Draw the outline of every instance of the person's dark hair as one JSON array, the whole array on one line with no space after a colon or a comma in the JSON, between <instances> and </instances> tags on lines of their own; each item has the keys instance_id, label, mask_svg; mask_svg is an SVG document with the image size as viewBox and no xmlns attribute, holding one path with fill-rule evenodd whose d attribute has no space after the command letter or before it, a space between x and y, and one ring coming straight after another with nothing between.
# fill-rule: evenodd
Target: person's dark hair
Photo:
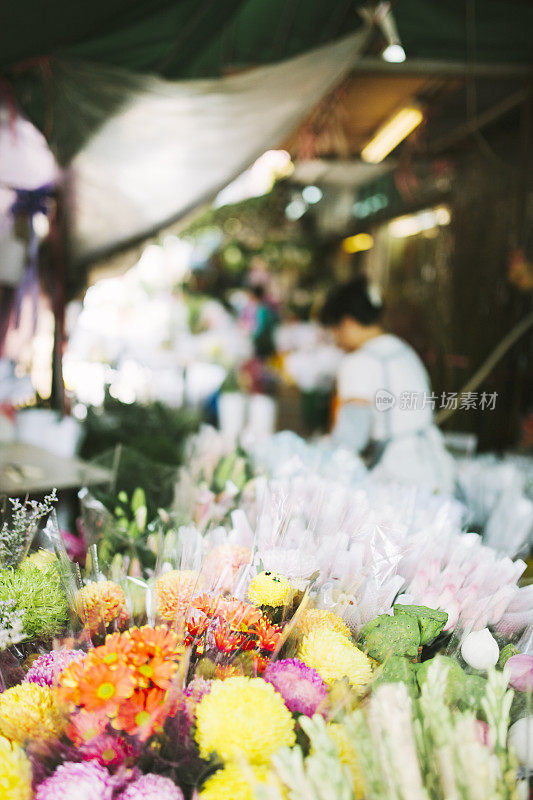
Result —
<instances>
[{"instance_id":1,"label":"person's dark hair","mask_svg":"<svg viewBox=\"0 0 533 800\"><path fill-rule=\"evenodd\" d=\"M336 285L329 292L319 315L319 320L324 326L331 327L340 324L345 317L351 318L363 325L371 325L379 322L383 312L383 305L379 297L373 297L366 278L362 275L345 283Z\"/></svg>"},{"instance_id":2,"label":"person's dark hair","mask_svg":"<svg viewBox=\"0 0 533 800\"><path fill-rule=\"evenodd\" d=\"M254 297L258 300L263 300L265 296L265 290L264 286L260 284L250 286L250 291Z\"/></svg>"}]
</instances>

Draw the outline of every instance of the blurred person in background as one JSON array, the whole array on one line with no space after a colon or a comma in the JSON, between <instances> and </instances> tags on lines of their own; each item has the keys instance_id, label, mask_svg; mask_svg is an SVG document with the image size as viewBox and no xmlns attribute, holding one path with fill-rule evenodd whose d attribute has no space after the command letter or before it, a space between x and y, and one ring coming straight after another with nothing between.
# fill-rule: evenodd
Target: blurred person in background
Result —
<instances>
[{"instance_id":1,"label":"blurred person in background","mask_svg":"<svg viewBox=\"0 0 533 800\"><path fill-rule=\"evenodd\" d=\"M257 285L252 287L251 292L255 302L255 323L252 332L252 337L256 356L261 359L271 357L275 352L274 334L278 319L277 313L269 302L266 297L265 290L262 285Z\"/></svg>"},{"instance_id":2,"label":"blurred person in background","mask_svg":"<svg viewBox=\"0 0 533 800\"><path fill-rule=\"evenodd\" d=\"M385 331L382 325L383 305L377 289L369 285L365 277L360 276L345 284L339 284L330 291L320 313L320 321L333 332L336 343L345 352L338 369L335 417L332 439L336 445L350 448L363 455L377 477L422 485L432 490L452 492L454 481L453 460L445 448L442 436L433 421L432 407L434 403L429 377L418 355L405 341Z\"/></svg>"}]
</instances>

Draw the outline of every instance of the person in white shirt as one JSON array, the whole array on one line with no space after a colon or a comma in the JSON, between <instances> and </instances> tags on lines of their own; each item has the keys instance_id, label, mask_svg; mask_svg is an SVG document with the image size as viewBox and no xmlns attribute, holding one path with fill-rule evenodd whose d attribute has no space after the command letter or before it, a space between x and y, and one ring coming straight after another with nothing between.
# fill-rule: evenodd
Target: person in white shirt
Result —
<instances>
[{"instance_id":1,"label":"person in white shirt","mask_svg":"<svg viewBox=\"0 0 533 800\"><path fill-rule=\"evenodd\" d=\"M432 411L436 398L432 393L428 374L416 352L399 337L385 332L381 323L383 305L377 291L368 285L366 278L361 276L331 289L320 314L320 322L332 330L337 344L345 353L337 373L337 414L332 436L335 443L366 453L377 477L422 485L436 491L452 492L454 481L453 460L445 448L442 436L434 424Z\"/></svg>"}]
</instances>

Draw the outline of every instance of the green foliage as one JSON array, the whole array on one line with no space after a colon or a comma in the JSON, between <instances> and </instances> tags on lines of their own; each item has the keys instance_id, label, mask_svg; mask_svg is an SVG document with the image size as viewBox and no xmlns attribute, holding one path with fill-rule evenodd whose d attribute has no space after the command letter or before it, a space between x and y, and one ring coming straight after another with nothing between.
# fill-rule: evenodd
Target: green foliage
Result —
<instances>
[{"instance_id":1,"label":"green foliage","mask_svg":"<svg viewBox=\"0 0 533 800\"><path fill-rule=\"evenodd\" d=\"M102 529L100 539L98 543L98 553L100 561L105 564L115 561L123 555L127 555L132 559L138 559L144 570L154 567L156 559L154 552L149 548L147 541L150 531L148 525L148 511L145 492L141 487L136 487L132 493L131 500L127 492L123 490L118 493L113 511L113 516Z\"/></svg>"},{"instance_id":2,"label":"green foliage","mask_svg":"<svg viewBox=\"0 0 533 800\"><path fill-rule=\"evenodd\" d=\"M447 667L446 680L446 687L444 693L444 698L447 704L457 703L465 694L466 680L466 675L457 661L449 657L442 655L438 655L435 659L431 659L421 664L417 671L417 679L420 687L423 693L425 683L431 670L437 660L440 665Z\"/></svg>"},{"instance_id":3,"label":"green foliage","mask_svg":"<svg viewBox=\"0 0 533 800\"><path fill-rule=\"evenodd\" d=\"M511 657L520 653L519 649L513 644L509 643L501 649L499 659L497 665L498 669L503 669L507 662Z\"/></svg>"},{"instance_id":4,"label":"green foliage","mask_svg":"<svg viewBox=\"0 0 533 800\"><path fill-rule=\"evenodd\" d=\"M55 562L42 568L27 560L18 568L9 568L0 570L0 603L11 602L13 609L23 614L23 630L26 640L47 640L58 634L63 630L68 618L68 603Z\"/></svg>"},{"instance_id":5,"label":"green foliage","mask_svg":"<svg viewBox=\"0 0 533 800\"><path fill-rule=\"evenodd\" d=\"M484 717L482 702L487 690L487 681L483 676L471 674L465 674L465 682L462 696L459 700L459 707L464 710L473 710L479 717Z\"/></svg>"},{"instance_id":6,"label":"green foliage","mask_svg":"<svg viewBox=\"0 0 533 800\"><path fill-rule=\"evenodd\" d=\"M251 478L251 470L245 454L236 450L221 459L215 470L211 487L215 494L219 494L223 492L228 482L233 483L239 491L242 491L246 483Z\"/></svg>"},{"instance_id":7,"label":"green foliage","mask_svg":"<svg viewBox=\"0 0 533 800\"><path fill-rule=\"evenodd\" d=\"M405 683L410 694L415 697L418 693L418 689L416 675L416 665L403 656L393 656L386 660L378 676L373 683L373 689L383 683Z\"/></svg>"},{"instance_id":8,"label":"green foliage","mask_svg":"<svg viewBox=\"0 0 533 800\"><path fill-rule=\"evenodd\" d=\"M388 658L394 656L405 656L413 660L418 657L420 642L420 633L417 621L408 615L391 616L383 614L370 621L362 630L359 644L364 647L370 656L380 662L384 662Z\"/></svg>"},{"instance_id":9,"label":"green foliage","mask_svg":"<svg viewBox=\"0 0 533 800\"><path fill-rule=\"evenodd\" d=\"M370 656L381 663L393 656L406 657L413 660L418 658L421 647L431 644L440 633L446 624L448 616L445 612L438 611L422 606L394 605L394 616L383 614L368 623L361 632L360 645L364 647Z\"/></svg>"},{"instance_id":10,"label":"green foliage","mask_svg":"<svg viewBox=\"0 0 533 800\"><path fill-rule=\"evenodd\" d=\"M80 450L81 458L92 459L119 445L133 448L144 457L157 463L176 466L182 463L185 440L189 435L197 430L200 422L197 412L187 408L173 409L159 402L144 405L136 403L130 404L123 403L106 394L103 409L89 408L84 425L84 435Z\"/></svg>"},{"instance_id":11,"label":"green foliage","mask_svg":"<svg viewBox=\"0 0 533 800\"><path fill-rule=\"evenodd\" d=\"M398 604L394 606L394 613L395 617L403 615L407 615L417 620L420 632L420 645L425 646L431 644L442 631L448 620L448 614L442 611L436 610L424 606L406 605Z\"/></svg>"},{"instance_id":12,"label":"green foliage","mask_svg":"<svg viewBox=\"0 0 533 800\"><path fill-rule=\"evenodd\" d=\"M121 507L119 515L123 515L132 520L135 514L130 505L130 500L138 490L143 490L148 524L157 516L159 509L171 507L174 496L174 490L178 474L177 468L161 463L155 462L145 457L133 448L121 446L104 453L94 462L110 470L113 475L112 485L105 488L94 488L93 495L113 514Z\"/></svg>"}]
</instances>

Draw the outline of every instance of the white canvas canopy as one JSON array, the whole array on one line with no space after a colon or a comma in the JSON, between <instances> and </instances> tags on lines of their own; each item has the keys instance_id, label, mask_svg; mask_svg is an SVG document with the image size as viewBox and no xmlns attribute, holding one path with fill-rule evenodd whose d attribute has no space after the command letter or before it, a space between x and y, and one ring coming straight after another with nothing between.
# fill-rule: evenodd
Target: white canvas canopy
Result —
<instances>
[{"instance_id":1,"label":"white canvas canopy","mask_svg":"<svg viewBox=\"0 0 533 800\"><path fill-rule=\"evenodd\" d=\"M74 258L86 262L118 245L151 233L210 199L265 151L279 144L306 114L346 73L358 59L366 34L361 31L342 40L283 62L216 79L171 82L146 77L142 89L135 93L124 108L106 122L73 162L75 193L75 227Z\"/></svg>"}]
</instances>

